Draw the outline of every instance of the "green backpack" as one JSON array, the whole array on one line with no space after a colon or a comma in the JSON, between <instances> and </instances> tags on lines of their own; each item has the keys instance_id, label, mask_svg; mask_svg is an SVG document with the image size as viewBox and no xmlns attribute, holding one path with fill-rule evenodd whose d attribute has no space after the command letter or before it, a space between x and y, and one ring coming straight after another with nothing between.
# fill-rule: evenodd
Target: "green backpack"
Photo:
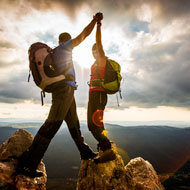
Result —
<instances>
[{"instance_id":1,"label":"green backpack","mask_svg":"<svg viewBox=\"0 0 190 190\"><path fill-rule=\"evenodd\" d=\"M97 69L96 67L96 71L98 78L99 76L100 85L103 89L104 88L107 94L114 94L121 91L120 89L120 85L122 78L121 74L120 73L121 69L120 65L116 61L109 59L107 59L107 63L106 63L104 79L101 79L100 74Z\"/></svg>"},{"instance_id":2,"label":"green backpack","mask_svg":"<svg viewBox=\"0 0 190 190\"><path fill-rule=\"evenodd\" d=\"M108 58L106 65L104 80L101 83L103 88L106 90L107 94L114 94L119 91L120 91L120 85L122 78L121 73L120 75L121 69L120 65L116 61L109 59Z\"/></svg>"}]
</instances>

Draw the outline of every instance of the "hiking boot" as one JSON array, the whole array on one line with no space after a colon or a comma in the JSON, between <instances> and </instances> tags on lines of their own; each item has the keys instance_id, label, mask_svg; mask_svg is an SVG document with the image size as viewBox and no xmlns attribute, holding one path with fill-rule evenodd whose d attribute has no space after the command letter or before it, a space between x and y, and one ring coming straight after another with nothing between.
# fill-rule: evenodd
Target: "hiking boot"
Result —
<instances>
[{"instance_id":1,"label":"hiking boot","mask_svg":"<svg viewBox=\"0 0 190 190\"><path fill-rule=\"evenodd\" d=\"M115 160L116 159L116 155L114 151L111 149L104 151L102 155L96 158L94 158L94 161L96 164L101 163L105 163L109 161Z\"/></svg>"},{"instance_id":2,"label":"hiking boot","mask_svg":"<svg viewBox=\"0 0 190 190\"><path fill-rule=\"evenodd\" d=\"M24 167L22 168L18 168L15 173L14 176L19 175L23 175L27 176L31 178L39 177L43 176L43 172L39 172L33 169L27 168L28 167Z\"/></svg>"},{"instance_id":3,"label":"hiking boot","mask_svg":"<svg viewBox=\"0 0 190 190\"><path fill-rule=\"evenodd\" d=\"M93 152L89 152L87 153L81 154L81 160L85 160L94 159L98 154L99 153L95 152L91 151Z\"/></svg>"},{"instance_id":4,"label":"hiking boot","mask_svg":"<svg viewBox=\"0 0 190 190\"><path fill-rule=\"evenodd\" d=\"M76 143L77 146L80 152L81 157L81 161L82 160L94 159L98 154L97 152L93 152L93 151L87 144L83 142L84 143Z\"/></svg>"}]
</instances>

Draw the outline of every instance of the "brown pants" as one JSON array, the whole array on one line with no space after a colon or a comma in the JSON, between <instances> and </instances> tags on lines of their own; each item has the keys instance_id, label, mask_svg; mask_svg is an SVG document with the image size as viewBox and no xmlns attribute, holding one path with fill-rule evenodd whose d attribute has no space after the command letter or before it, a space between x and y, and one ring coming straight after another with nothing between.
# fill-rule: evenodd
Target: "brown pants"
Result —
<instances>
[{"instance_id":1,"label":"brown pants","mask_svg":"<svg viewBox=\"0 0 190 190\"><path fill-rule=\"evenodd\" d=\"M92 151L86 143L84 143L84 139L81 134L79 121L78 118L76 110L76 105L74 97L74 88L67 84L65 84L59 88L56 89L52 94L52 105L47 119L43 125L41 127L37 133L31 146L26 152L24 152L22 157L21 158L21 167L25 166L31 168L36 169L41 160L45 153L52 139L55 135L61 126L61 125L64 119L65 120L69 129L71 135L81 154L81 156L85 154L90 153Z\"/></svg>"},{"instance_id":2,"label":"brown pants","mask_svg":"<svg viewBox=\"0 0 190 190\"><path fill-rule=\"evenodd\" d=\"M89 95L88 110L87 115L88 113L88 118L87 116L88 122L88 127L92 134L99 143L99 145L100 149L104 151L111 148L111 144L108 138L105 134L104 132L105 130L103 120L103 116L105 107L107 103L107 95L105 92L99 91L91 91Z\"/></svg>"}]
</instances>

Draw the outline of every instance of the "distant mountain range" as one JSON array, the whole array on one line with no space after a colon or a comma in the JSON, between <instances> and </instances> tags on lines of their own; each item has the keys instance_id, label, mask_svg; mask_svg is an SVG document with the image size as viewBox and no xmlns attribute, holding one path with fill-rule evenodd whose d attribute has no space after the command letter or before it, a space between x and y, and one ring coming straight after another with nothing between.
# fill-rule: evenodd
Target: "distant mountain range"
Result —
<instances>
[{"instance_id":1,"label":"distant mountain range","mask_svg":"<svg viewBox=\"0 0 190 190\"><path fill-rule=\"evenodd\" d=\"M141 157L150 162L158 173L159 174L175 173L186 164L190 163L190 128L178 128L166 126L140 126L124 127L117 125L106 124L105 127L107 129L109 138L116 143L119 152L123 158L125 164L131 159L137 157ZM68 189L74 189L74 184L76 184L76 180L80 164L80 158L79 153L71 137L70 136L67 128L62 127L52 141L43 159L46 165L48 177L48 184L47 190L60 188L64 178L64 183L68 183ZM0 143L1 143L11 136L17 129L17 124L12 129L12 125L4 127L0 127ZM96 141L88 130L85 124L81 124L81 129L87 143L96 151L97 142ZM38 129L38 124L26 124L21 124L21 127L29 126L28 131L35 135ZM190 169L186 167L186 176L190 176ZM170 183L166 183L167 187Z\"/></svg>"},{"instance_id":2,"label":"distant mountain range","mask_svg":"<svg viewBox=\"0 0 190 190\"><path fill-rule=\"evenodd\" d=\"M161 126L170 126L179 128L183 128L190 127L190 121L184 121L166 120L154 120L152 121L105 121L105 123L123 126L125 127L130 126L140 126L144 125L149 126L156 126L154 125ZM25 124L30 125L42 123L45 121L41 120L36 120L35 123L33 119L11 118L0 118L0 126L5 125L7 125L12 124L10 125L17 124ZM84 120L80 120L80 123L85 124L86 124L86 121Z\"/></svg>"}]
</instances>

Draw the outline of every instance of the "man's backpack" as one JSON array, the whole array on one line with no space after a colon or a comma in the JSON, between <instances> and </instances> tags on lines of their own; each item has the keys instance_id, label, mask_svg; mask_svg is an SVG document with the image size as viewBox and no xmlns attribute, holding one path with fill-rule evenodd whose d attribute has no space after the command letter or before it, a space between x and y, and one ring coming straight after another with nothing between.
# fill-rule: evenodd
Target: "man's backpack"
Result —
<instances>
[{"instance_id":1,"label":"man's backpack","mask_svg":"<svg viewBox=\"0 0 190 190\"><path fill-rule=\"evenodd\" d=\"M45 92L51 92L51 88L47 88L54 83L65 79L65 77L62 73L61 76L55 69L55 65L53 57L53 51L49 46L45 44L40 42L35 42L37 43L32 44L29 49L28 51L29 57L29 68L32 73L32 74L35 84ZM48 69L48 73L47 71Z\"/></svg>"},{"instance_id":2,"label":"man's backpack","mask_svg":"<svg viewBox=\"0 0 190 190\"><path fill-rule=\"evenodd\" d=\"M41 94L41 98L42 104L43 106L43 97L45 97L45 92L52 92L52 85L57 82L61 81L65 79L65 76L62 74L60 74L56 71L53 56L53 51L49 46L45 44L40 42L36 42L31 45L28 51L29 57L29 72L30 70L32 73L33 79L35 83L38 87L42 89ZM28 81L29 83L30 76L30 72L29 73Z\"/></svg>"}]
</instances>

